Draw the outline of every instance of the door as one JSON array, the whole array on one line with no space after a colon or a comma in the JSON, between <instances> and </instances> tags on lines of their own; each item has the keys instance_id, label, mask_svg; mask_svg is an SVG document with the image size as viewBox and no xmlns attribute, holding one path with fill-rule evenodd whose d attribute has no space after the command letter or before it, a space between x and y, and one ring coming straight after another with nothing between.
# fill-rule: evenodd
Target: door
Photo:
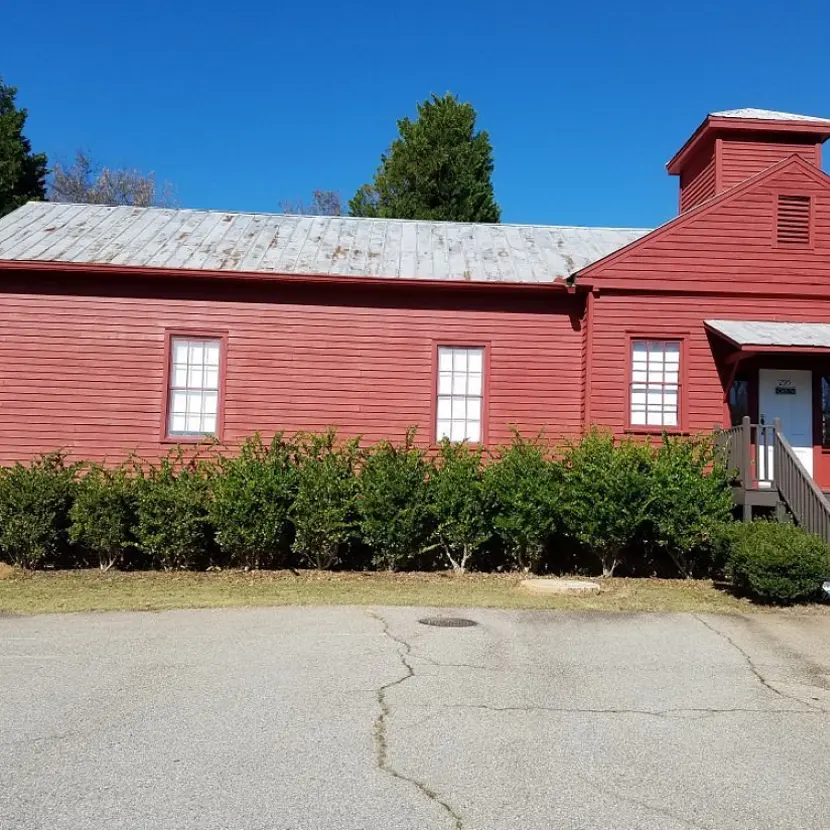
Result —
<instances>
[{"instance_id":1,"label":"door","mask_svg":"<svg viewBox=\"0 0 830 830\"><path fill-rule=\"evenodd\" d=\"M809 473L813 476L813 403L812 372L808 370L788 370L760 369L759 374L759 417L761 423L772 424L776 418L780 420L782 432Z\"/></svg>"}]
</instances>

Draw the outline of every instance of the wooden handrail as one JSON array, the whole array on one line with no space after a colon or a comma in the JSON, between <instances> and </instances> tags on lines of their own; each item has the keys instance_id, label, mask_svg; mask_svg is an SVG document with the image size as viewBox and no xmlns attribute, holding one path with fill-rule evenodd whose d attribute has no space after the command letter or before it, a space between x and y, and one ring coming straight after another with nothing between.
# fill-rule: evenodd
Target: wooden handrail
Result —
<instances>
[{"instance_id":1,"label":"wooden handrail","mask_svg":"<svg viewBox=\"0 0 830 830\"><path fill-rule=\"evenodd\" d=\"M779 428L775 430L774 468L775 484L780 494L798 523L806 530L820 536L830 546L830 505L822 492L802 463Z\"/></svg>"},{"instance_id":2,"label":"wooden handrail","mask_svg":"<svg viewBox=\"0 0 830 830\"><path fill-rule=\"evenodd\" d=\"M752 424L748 417L744 417L741 424L726 430L715 428L715 445L724 455L725 462L734 475L735 484L745 491L754 490L775 489L795 519L805 530L818 535L830 546L830 504L781 431L778 419L772 424Z\"/></svg>"}]
</instances>

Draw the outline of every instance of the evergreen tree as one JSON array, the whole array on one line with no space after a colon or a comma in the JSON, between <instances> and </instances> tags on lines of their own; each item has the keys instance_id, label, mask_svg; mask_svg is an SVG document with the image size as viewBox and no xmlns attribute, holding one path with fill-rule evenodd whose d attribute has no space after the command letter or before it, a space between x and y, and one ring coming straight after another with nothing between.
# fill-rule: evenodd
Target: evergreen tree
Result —
<instances>
[{"instance_id":1,"label":"evergreen tree","mask_svg":"<svg viewBox=\"0 0 830 830\"><path fill-rule=\"evenodd\" d=\"M349 203L350 215L355 216L470 222L499 222L500 210L495 201L491 177L493 169L492 149L487 132L475 130L476 112L470 104L459 102L455 95L448 93L442 97L434 96L418 105L418 117L412 122L408 117L398 121L399 137L395 139L387 153L383 154L372 184L362 186Z\"/></svg>"},{"instance_id":2,"label":"evergreen tree","mask_svg":"<svg viewBox=\"0 0 830 830\"><path fill-rule=\"evenodd\" d=\"M27 109L18 109L15 104L17 89L7 85L0 79L0 218L30 200L43 200L45 196L45 180L47 173L47 159L45 154L32 154L30 141L22 134L27 116Z\"/></svg>"}]
</instances>

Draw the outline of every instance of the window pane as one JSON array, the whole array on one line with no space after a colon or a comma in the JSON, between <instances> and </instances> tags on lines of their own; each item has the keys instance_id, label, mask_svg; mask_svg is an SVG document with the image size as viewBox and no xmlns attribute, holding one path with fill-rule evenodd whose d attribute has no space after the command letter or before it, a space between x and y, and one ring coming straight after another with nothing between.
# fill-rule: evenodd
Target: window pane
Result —
<instances>
[{"instance_id":1,"label":"window pane","mask_svg":"<svg viewBox=\"0 0 830 830\"><path fill-rule=\"evenodd\" d=\"M477 421L481 419L481 398L467 398L466 416L468 420L473 420Z\"/></svg>"},{"instance_id":2,"label":"window pane","mask_svg":"<svg viewBox=\"0 0 830 830\"><path fill-rule=\"evenodd\" d=\"M643 341L633 341L633 357L635 361L646 361L647 357L647 344Z\"/></svg>"},{"instance_id":3,"label":"window pane","mask_svg":"<svg viewBox=\"0 0 830 830\"><path fill-rule=\"evenodd\" d=\"M439 394L447 395L452 393L452 374L442 372L439 376L439 389L438 387Z\"/></svg>"},{"instance_id":4,"label":"window pane","mask_svg":"<svg viewBox=\"0 0 830 830\"><path fill-rule=\"evenodd\" d=\"M450 439L453 441L463 441L466 437L466 426L464 421L453 421L451 426L450 435Z\"/></svg>"},{"instance_id":5,"label":"window pane","mask_svg":"<svg viewBox=\"0 0 830 830\"><path fill-rule=\"evenodd\" d=\"M450 419L451 415L451 398L444 396L438 398L437 417L440 420Z\"/></svg>"},{"instance_id":6,"label":"window pane","mask_svg":"<svg viewBox=\"0 0 830 830\"><path fill-rule=\"evenodd\" d=\"M205 364L212 367L218 367L219 363L219 346L218 342L205 342Z\"/></svg>"},{"instance_id":7,"label":"window pane","mask_svg":"<svg viewBox=\"0 0 830 830\"><path fill-rule=\"evenodd\" d=\"M217 412L218 402L218 392L205 392L203 395L203 410L205 414L215 416Z\"/></svg>"},{"instance_id":8,"label":"window pane","mask_svg":"<svg viewBox=\"0 0 830 830\"><path fill-rule=\"evenodd\" d=\"M218 389L219 383L218 367L211 367L207 366L205 370L204 386L208 389Z\"/></svg>"},{"instance_id":9,"label":"window pane","mask_svg":"<svg viewBox=\"0 0 830 830\"><path fill-rule=\"evenodd\" d=\"M458 348L453 351L453 371L456 373L465 373L467 370L467 350Z\"/></svg>"},{"instance_id":10,"label":"window pane","mask_svg":"<svg viewBox=\"0 0 830 830\"><path fill-rule=\"evenodd\" d=\"M216 414L204 414L201 431L205 433L215 434L216 430Z\"/></svg>"},{"instance_id":11,"label":"window pane","mask_svg":"<svg viewBox=\"0 0 830 830\"><path fill-rule=\"evenodd\" d=\"M189 363L200 365L204 362L204 344L200 341L191 341L189 353Z\"/></svg>"},{"instance_id":12,"label":"window pane","mask_svg":"<svg viewBox=\"0 0 830 830\"><path fill-rule=\"evenodd\" d=\"M462 395L466 393L466 374L462 373L454 372L453 376L452 389L453 394Z\"/></svg>"},{"instance_id":13,"label":"window pane","mask_svg":"<svg viewBox=\"0 0 830 830\"><path fill-rule=\"evenodd\" d=\"M454 397L452 400L452 416L453 420L463 420L466 416L466 402L464 397Z\"/></svg>"},{"instance_id":14,"label":"window pane","mask_svg":"<svg viewBox=\"0 0 830 830\"><path fill-rule=\"evenodd\" d=\"M478 442L481 440L481 426L479 421L469 421L467 427L467 435L469 441Z\"/></svg>"},{"instance_id":15,"label":"window pane","mask_svg":"<svg viewBox=\"0 0 830 830\"><path fill-rule=\"evenodd\" d=\"M471 395L481 395L482 391L482 376L478 373L469 374L467 392Z\"/></svg>"},{"instance_id":16,"label":"window pane","mask_svg":"<svg viewBox=\"0 0 830 830\"><path fill-rule=\"evenodd\" d=\"M186 366L182 366L176 365L174 368L172 383L173 387L185 387L187 384L187 371Z\"/></svg>"},{"instance_id":17,"label":"window pane","mask_svg":"<svg viewBox=\"0 0 830 830\"><path fill-rule=\"evenodd\" d=\"M179 339L173 341L173 360L175 364L186 365L188 358L188 349L189 345L187 340L177 340Z\"/></svg>"},{"instance_id":18,"label":"window pane","mask_svg":"<svg viewBox=\"0 0 830 830\"><path fill-rule=\"evenodd\" d=\"M443 438L450 438L450 433L451 425L449 420L439 420L437 426L437 436L439 440Z\"/></svg>"},{"instance_id":19,"label":"window pane","mask_svg":"<svg viewBox=\"0 0 830 830\"><path fill-rule=\"evenodd\" d=\"M468 357L468 370L472 373L481 373L483 370L483 349L470 349Z\"/></svg>"},{"instance_id":20,"label":"window pane","mask_svg":"<svg viewBox=\"0 0 830 830\"><path fill-rule=\"evenodd\" d=\"M439 371L444 372L452 372L452 349L441 347L439 350Z\"/></svg>"},{"instance_id":21,"label":"window pane","mask_svg":"<svg viewBox=\"0 0 830 830\"><path fill-rule=\"evenodd\" d=\"M188 388L201 388L203 384L203 373L201 364L197 365L191 364L188 369L187 376L187 384Z\"/></svg>"}]
</instances>

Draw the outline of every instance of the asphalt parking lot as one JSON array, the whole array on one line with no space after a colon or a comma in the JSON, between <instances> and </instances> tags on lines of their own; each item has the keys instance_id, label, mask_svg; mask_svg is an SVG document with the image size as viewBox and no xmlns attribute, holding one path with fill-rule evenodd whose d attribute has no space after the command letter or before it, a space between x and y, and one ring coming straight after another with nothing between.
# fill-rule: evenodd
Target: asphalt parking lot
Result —
<instances>
[{"instance_id":1,"label":"asphalt parking lot","mask_svg":"<svg viewBox=\"0 0 830 830\"><path fill-rule=\"evenodd\" d=\"M807 830L830 827L830 618L779 614L731 616L481 611L459 612L479 624L468 628L426 627L418 619L453 612L404 608L278 608L0 618L0 829L5 830L334 830L535 830L644 828L652 830L797 828Z\"/></svg>"}]
</instances>

